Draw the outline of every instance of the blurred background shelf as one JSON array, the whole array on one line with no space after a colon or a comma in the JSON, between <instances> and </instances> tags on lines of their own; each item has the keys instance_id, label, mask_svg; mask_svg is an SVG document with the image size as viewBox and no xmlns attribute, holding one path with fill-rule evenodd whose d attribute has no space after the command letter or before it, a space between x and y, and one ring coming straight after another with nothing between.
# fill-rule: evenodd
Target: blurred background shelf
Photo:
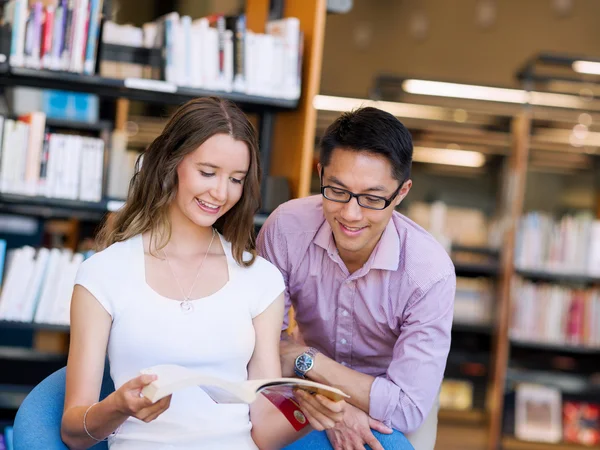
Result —
<instances>
[{"instance_id":1,"label":"blurred background shelf","mask_svg":"<svg viewBox=\"0 0 600 450\"><path fill-rule=\"evenodd\" d=\"M556 444L552 443L532 442L524 441L519 440L513 437L504 437L502 440L502 449L505 450L579 450L595 448L595 447L566 443L560 443Z\"/></svg>"},{"instance_id":2,"label":"blurred background shelf","mask_svg":"<svg viewBox=\"0 0 600 450\"><path fill-rule=\"evenodd\" d=\"M299 101L250 95L235 92L213 91L179 86L159 80L117 79L107 78L95 75L83 75L67 72L12 67L0 74L0 84L7 86L25 86L39 88L75 91L95 94L102 97L127 99L148 102L156 102L177 105L197 97L218 96L235 102L244 109L249 111L267 108L274 110L291 110L297 108Z\"/></svg>"},{"instance_id":3,"label":"blurred background shelf","mask_svg":"<svg viewBox=\"0 0 600 450\"><path fill-rule=\"evenodd\" d=\"M580 345L561 344L527 341L516 339L511 339L511 345L515 347L536 350L575 354L600 354L600 347L592 347Z\"/></svg>"},{"instance_id":4,"label":"blurred background shelf","mask_svg":"<svg viewBox=\"0 0 600 450\"><path fill-rule=\"evenodd\" d=\"M0 384L0 409L14 410L18 409L25 398L34 387L34 386L11 384Z\"/></svg>"},{"instance_id":5,"label":"blurred background shelf","mask_svg":"<svg viewBox=\"0 0 600 450\"><path fill-rule=\"evenodd\" d=\"M593 284L600 284L600 277L585 275L566 273L554 272L539 270L517 269L516 268L515 273L525 278L535 281L542 281L560 283L567 283L588 285Z\"/></svg>"},{"instance_id":6,"label":"blurred background shelf","mask_svg":"<svg viewBox=\"0 0 600 450\"><path fill-rule=\"evenodd\" d=\"M29 322L24 322L12 321L0 320L0 330L14 329L17 330L42 331L40 330L48 331L69 332L70 328L69 326L65 325L45 324L41 323Z\"/></svg>"},{"instance_id":7,"label":"blurred background shelf","mask_svg":"<svg viewBox=\"0 0 600 450\"><path fill-rule=\"evenodd\" d=\"M455 332L473 333L476 334L490 335L493 331L492 324L481 324L473 323L457 322L452 323L452 331Z\"/></svg>"},{"instance_id":8,"label":"blurred background shelf","mask_svg":"<svg viewBox=\"0 0 600 450\"><path fill-rule=\"evenodd\" d=\"M465 410L459 410L443 409L439 409L438 418L439 421L447 424L456 423L472 425L478 427L484 425L487 419L487 414L482 410L477 409Z\"/></svg>"},{"instance_id":9,"label":"blurred background shelf","mask_svg":"<svg viewBox=\"0 0 600 450\"><path fill-rule=\"evenodd\" d=\"M499 263L472 263L454 262L455 269L457 276L497 276L499 272Z\"/></svg>"},{"instance_id":10,"label":"blurred background shelf","mask_svg":"<svg viewBox=\"0 0 600 450\"><path fill-rule=\"evenodd\" d=\"M93 202L35 196L30 196L2 193L0 196L0 212L4 212L48 218L58 217L75 218L85 220L97 220L102 219L109 210L109 201Z\"/></svg>"}]
</instances>

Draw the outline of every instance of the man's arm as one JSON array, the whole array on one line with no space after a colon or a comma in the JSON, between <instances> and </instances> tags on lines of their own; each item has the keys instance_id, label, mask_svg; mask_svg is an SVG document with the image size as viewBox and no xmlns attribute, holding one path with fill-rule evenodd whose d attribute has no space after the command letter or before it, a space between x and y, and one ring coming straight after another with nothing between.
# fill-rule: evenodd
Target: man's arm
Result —
<instances>
[{"instance_id":1,"label":"man's arm","mask_svg":"<svg viewBox=\"0 0 600 450\"><path fill-rule=\"evenodd\" d=\"M315 381L333 385L341 389L351 397L348 402L368 413L373 418L402 432L412 432L420 426L434 402L442 380L450 344L450 337L456 281L454 273L432 286L426 293L411 301L406 309L400 335L393 349L393 358L385 376L375 378L350 369L319 353L316 357L314 368L307 373L308 377ZM307 348L283 341L280 348L284 372L289 371L288 366L293 365L294 358Z\"/></svg>"}]
</instances>

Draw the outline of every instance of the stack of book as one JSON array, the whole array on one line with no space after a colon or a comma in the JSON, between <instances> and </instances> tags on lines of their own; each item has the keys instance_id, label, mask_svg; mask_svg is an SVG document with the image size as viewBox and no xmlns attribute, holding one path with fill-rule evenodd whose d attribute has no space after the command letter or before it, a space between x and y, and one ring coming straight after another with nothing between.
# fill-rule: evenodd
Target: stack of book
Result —
<instances>
[{"instance_id":1,"label":"stack of book","mask_svg":"<svg viewBox=\"0 0 600 450\"><path fill-rule=\"evenodd\" d=\"M300 97L303 38L298 17L268 21L265 33L256 33L247 29L245 15L230 16L216 15L195 19L172 12L138 28L106 21L102 33L102 43L160 50L161 59L160 65L113 61L102 59L100 65L100 75L112 78L142 78L166 81L172 85L218 91L243 93L253 95L294 100Z\"/></svg>"},{"instance_id":2,"label":"stack of book","mask_svg":"<svg viewBox=\"0 0 600 450\"><path fill-rule=\"evenodd\" d=\"M538 284L515 277L512 283L512 316L510 328L511 338L515 340L522 341L574 346L582 346L600 348L600 289L596 288L584 289L578 289L552 284L542 283Z\"/></svg>"},{"instance_id":3,"label":"stack of book","mask_svg":"<svg viewBox=\"0 0 600 450\"><path fill-rule=\"evenodd\" d=\"M0 296L0 320L61 325L69 325L70 304L76 273L85 256L83 253L73 252L69 249L47 248L35 249L29 246L9 250L6 256L6 272Z\"/></svg>"},{"instance_id":4,"label":"stack of book","mask_svg":"<svg viewBox=\"0 0 600 450\"><path fill-rule=\"evenodd\" d=\"M461 277L457 277L456 282L456 292L454 306L454 322L461 324L471 324L486 325L491 324L493 295L494 283L488 278L479 277L473 278Z\"/></svg>"},{"instance_id":5,"label":"stack of book","mask_svg":"<svg viewBox=\"0 0 600 450\"><path fill-rule=\"evenodd\" d=\"M522 217L519 224L515 252L515 265L518 269L527 270L537 270L562 273L583 275L600 276L600 220L596 220L589 214L569 215L557 220L547 214L536 212L532 212Z\"/></svg>"},{"instance_id":6,"label":"stack of book","mask_svg":"<svg viewBox=\"0 0 600 450\"><path fill-rule=\"evenodd\" d=\"M45 113L33 112L15 120L0 116L0 192L20 195L39 196L95 202L102 200L104 160L104 140L97 138L47 132L45 121Z\"/></svg>"},{"instance_id":7,"label":"stack of book","mask_svg":"<svg viewBox=\"0 0 600 450\"><path fill-rule=\"evenodd\" d=\"M95 71L103 0L46 0L42 1L18 0L10 0L4 8L4 23L10 23L12 28L9 62L11 66L64 71L92 75Z\"/></svg>"}]
</instances>

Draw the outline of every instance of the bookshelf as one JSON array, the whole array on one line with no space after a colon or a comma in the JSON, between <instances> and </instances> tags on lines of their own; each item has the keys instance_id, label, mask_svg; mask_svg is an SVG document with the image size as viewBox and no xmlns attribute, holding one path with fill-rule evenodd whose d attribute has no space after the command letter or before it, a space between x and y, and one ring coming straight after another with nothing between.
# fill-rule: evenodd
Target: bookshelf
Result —
<instances>
[{"instance_id":1,"label":"bookshelf","mask_svg":"<svg viewBox=\"0 0 600 450\"><path fill-rule=\"evenodd\" d=\"M7 86L24 86L38 88L76 91L90 93L107 98L120 98L137 101L148 102L159 102L165 104L178 105L197 97L218 96L235 102L247 111L284 110L292 110L298 107L298 101L249 95L235 92L215 91L179 86L160 80L150 80L134 78L121 80L103 77L96 75L83 75L65 72L24 68L7 68L4 72L0 72L0 84Z\"/></svg>"},{"instance_id":2,"label":"bookshelf","mask_svg":"<svg viewBox=\"0 0 600 450\"><path fill-rule=\"evenodd\" d=\"M301 78L301 93L298 99L277 98L176 85L165 81L142 79L134 77L119 79L97 75L86 75L62 71L40 70L23 67L11 67L6 63L0 63L0 87L28 87L86 93L97 95L101 103L101 119L93 123L86 123L47 118L47 128L68 129L107 135L114 130L123 130L128 119L131 104L135 102L154 105L156 112L165 106L175 106L197 97L216 96L233 101L250 115L257 118L256 124L259 134L259 147L264 179L271 175L286 177L291 186L293 196L302 195L306 189L302 181L307 165L307 149L312 149L316 116L312 104L313 97L319 90L321 64L325 26L326 0L304 0L300 2L288 0L282 10L282 17L297 17L303 37L303 52ZM65 351L68 346L68 326L7 321L0 321L0 334L24 336L32 343L30 347L0 347L0 360L12 366L11 377L19 380L17 384L5 377L0 377L0 409L16 410L29 391L46 376L66 363ZM91 202L11 194L0 194L0 212L30 216L43 219L61 218L97 223L122 205L122 201L104 196L101 201ZM126 46L101 43L98 50L97 74L100 59L113 60L136 58L138 62L155 61L161 50L133 49ZM273 5L267 0L247 0L245 10L248 30L263 33ZM7 53L6 28L0 30L1 53ZM106 180L109 161L105 160L103 192L106 193ZM263 213L256 216L256 227L263 222L267 215Z\"/></svg>"}]
</instances>

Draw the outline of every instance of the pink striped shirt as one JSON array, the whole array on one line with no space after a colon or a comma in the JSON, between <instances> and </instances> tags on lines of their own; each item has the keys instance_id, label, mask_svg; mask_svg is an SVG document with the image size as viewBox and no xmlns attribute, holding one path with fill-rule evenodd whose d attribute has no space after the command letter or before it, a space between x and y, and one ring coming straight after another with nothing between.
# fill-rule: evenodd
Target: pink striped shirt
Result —
<instances>
[{"instance_id":1,"label":"pink striped shirt","mask_svg":"<svg viewBox=\"0 0 600 450\"><path fill-rule=\"evenodd\" d=\"M288 201L270 215L260 232L257 243L259 254L277 266L284 276L286 287L286 329L289 306L293 304L300 331L307 345L313 346L343 365L375 377L370 394L370 416L402 432L412 432L420 426L433 404L442 380L449 350L456 280L453 264L443 247L423 229L396 211L369 259L361 269L350 274L338 254L330 227L323 215L321 195Z\"/></svg>"}]
</instances>

